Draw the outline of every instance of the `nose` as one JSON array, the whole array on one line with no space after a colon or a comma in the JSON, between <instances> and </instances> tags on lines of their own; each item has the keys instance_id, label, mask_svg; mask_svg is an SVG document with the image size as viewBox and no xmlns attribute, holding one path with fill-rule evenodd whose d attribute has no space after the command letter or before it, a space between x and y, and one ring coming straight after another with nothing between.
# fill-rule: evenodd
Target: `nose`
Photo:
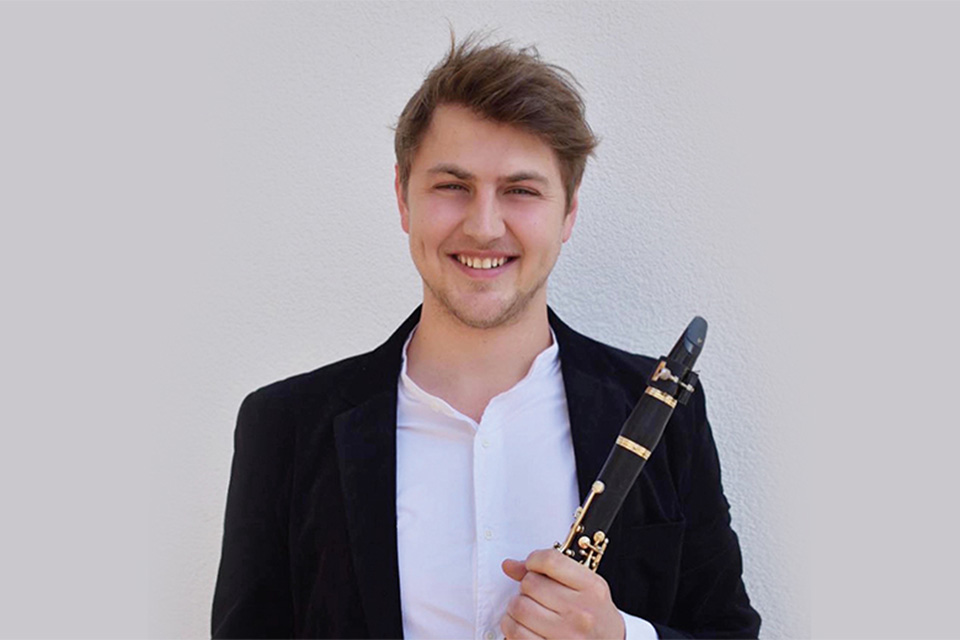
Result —
<instances>
[{"instance_id":1,"label":"nose","mask_svg":"<svg viewBox=\"0 0 960 640\"><path fill-rule=\"evenodd\" d=\"M505 226L501 209L495 193L484 191L478 191L467 208L466 215L462 225L463 233L482 244L495 240L503 236L505 232Z\"/></svg>"}]
</instances>

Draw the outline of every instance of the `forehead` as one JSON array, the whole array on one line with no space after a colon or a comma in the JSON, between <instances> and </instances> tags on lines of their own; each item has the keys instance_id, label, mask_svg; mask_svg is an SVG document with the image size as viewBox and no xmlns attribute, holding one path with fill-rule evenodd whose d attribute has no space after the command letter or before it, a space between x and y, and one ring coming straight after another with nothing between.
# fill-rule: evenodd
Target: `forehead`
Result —
<instances>
[{"instance_id":1,"label":"forehead","mask_svg":"<svg viewBox=\"0 0 960 640\"><path fill-rule=\"evenodd\" d=\"M415 154L411 168L412 173L423 172L438 164L452 164L457 165L478 176L495 178L527 171L539 173L558 183L560 179L559 163L553 149L537 136L514 126L496 122L480 117L467 108L453 105L441 105L435 110L429 126Z\"/></svg>"}]
</instances>

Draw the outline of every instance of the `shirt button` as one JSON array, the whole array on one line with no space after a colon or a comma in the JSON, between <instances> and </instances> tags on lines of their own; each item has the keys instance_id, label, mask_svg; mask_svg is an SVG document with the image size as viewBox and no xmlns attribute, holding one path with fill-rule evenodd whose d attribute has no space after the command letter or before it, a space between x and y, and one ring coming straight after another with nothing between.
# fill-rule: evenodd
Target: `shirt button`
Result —
<instances>
[{"instance_id":1,"label":"shirt button","mask_svg":"<svg viewBox=\"0 0 960 640\"><path fill-rule=\"evenodd\" d=\"M482 440L482 444L481 442L483 448L488 448L490 445L490 441L486 438Z\"/></svg>"},{"instance_id":2,"label":"shirt button","mask_svg":"<svg viewBox=\"0 0 960 640\"><path fill-rule=\"evenodd\" d=\"M488 640L493 640L496 638L496 634L492 631L488 631L485 635L485 639Z\"/></svg>"},{"instance_id":3,"label":"shirt button","mask_svg":"<svg viewBox=\"0 0 960 640\"><path fill-rule=\"evenodd\" d=\"M484 533L484 538L487 540L492 540L493 536L493 532L489 529L487 529Z\"/></svg>"}]
</instances>

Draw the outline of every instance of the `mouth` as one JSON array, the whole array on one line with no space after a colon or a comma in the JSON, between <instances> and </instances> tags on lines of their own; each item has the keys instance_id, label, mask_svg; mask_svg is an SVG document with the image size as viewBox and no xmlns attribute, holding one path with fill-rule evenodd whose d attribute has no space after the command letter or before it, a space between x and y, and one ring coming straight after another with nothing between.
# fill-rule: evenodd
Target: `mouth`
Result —
<instances>
[{"instance_id":1,"label":"mouth","mask_svg":"<svg viewBox=\"0 0 960 640\"><path fill-rule=\"evenodd\" d=\"M462 254L455 254L452 256L462 264L470 268L483 270L497 268L514 259L514 257L510 256L484 257L470 256Z\"/></svg>"},{"instance_id":2,"label":"mouth","mask_svg":"<svg viewBox=\"0 0 960 640\"><path fill-rule=\"evenodd\" d=\"M451 254L450 258L456 261L460 264L462 269L470 275L482 277L495 275L501 272L519 258L516 256L509 256L505 255L493 256L472 256L464 254Z\"/></svg>"}]
</instances>

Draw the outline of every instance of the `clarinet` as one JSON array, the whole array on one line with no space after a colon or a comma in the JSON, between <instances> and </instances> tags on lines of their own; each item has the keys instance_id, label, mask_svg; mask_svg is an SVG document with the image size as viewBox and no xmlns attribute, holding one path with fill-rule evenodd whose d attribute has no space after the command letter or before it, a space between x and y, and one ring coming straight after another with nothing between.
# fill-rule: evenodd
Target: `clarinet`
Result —
<instances>
[{"instance_id":1,"label":"clarinet","mask_svg":"<svg viewBox=\"0 0 960 640\"><path fill-rule=\"evenodd\" d=\"M573 524L564 542L555 544L556 549L595 572L609 541L607 533L626 496L661 437L665 427L678 403L685 404L694 391L698 376L692 369L701 351L707 330L707 322L701 317L696 315L667 357L661 358L644 392L626 421L598 477L582 505L575 511Z\"/></svg>"}]
</instances>

